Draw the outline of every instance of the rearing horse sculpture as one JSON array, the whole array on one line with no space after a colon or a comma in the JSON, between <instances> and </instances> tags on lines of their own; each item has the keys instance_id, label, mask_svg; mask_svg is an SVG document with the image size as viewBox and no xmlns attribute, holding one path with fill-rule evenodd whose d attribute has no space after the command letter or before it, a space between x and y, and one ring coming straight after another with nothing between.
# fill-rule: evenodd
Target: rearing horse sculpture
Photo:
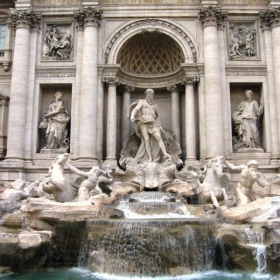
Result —
<instances>
[{"instance_id":1,"label":"rearing horse sculpture","mask_svg":"<svg viewBox=\"0 0 280 280\"><path fill-rule=\"evenodd\" d=\"M197 191L199 198L199 202L203 204L212 202L217 208L221 206L218 201L227 200L227 195L225 189L221 186L222 182L226 175L223 172L224 156L219 156L209 160L205 166L202 172L205 176L202 183L199 182L199 188L198 186Z\"/></svg>"},{"instance_id":2,"label":"rearing horse sculpture","mask_svg":"<svg viewBox=\"0 0 280 280\"><path fill-rule=\"evenodd\" d=\"M52 165L49 172L50 176L42 182L42 187L43 189L46 193L53 194L55 201L60 202L70 202L74 200L77 196L78 192L78 188L74 186L69 184L69 183L64 176L64 166L67 160L68 160L69 154L65 153L63 154L57 156L57 157L52 164Z\"/></svg>"}]
</instances>

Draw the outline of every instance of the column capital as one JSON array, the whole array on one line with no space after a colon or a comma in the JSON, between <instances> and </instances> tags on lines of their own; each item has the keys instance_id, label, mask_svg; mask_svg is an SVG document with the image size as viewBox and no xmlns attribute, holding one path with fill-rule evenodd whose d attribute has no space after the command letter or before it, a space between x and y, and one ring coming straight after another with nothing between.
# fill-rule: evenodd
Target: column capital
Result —
<instances>
[{"instance_id":1,"label":"column capital","mask_svg":"<svg viewBox=\"0 0 280 280\"><path fill-rule=\"evenodd\" d=\"M135 87L130 85L125 85L124 88L124 92L122 93L128 93L126 92L131 93L134 91L135 91Z\"/></svg>"},{"instance_id":2,"label":"column capital","mask_svg":"<svg viewBox=\"0 0 280 280\"><path fill-rule=\"evenodd\" d=\"M216 6L214 7L210 6L205 8L204 7L200 8L198 16L198 18L201 22L203 24L203 28L206 26L217 26L215 27L222 25L222 24L225 20L227 16L227 12L225 12L221 10L221 6Z\"/></svg>"},{"instance_id":3,"label":"column capital","mask_svg":"<svg viewBox=\"0 0 280 280\"><path fill-rule=\"evenodd\" d=\"M99 23L102 18L102 15L103 11L98 7L92 8L94 7L82 7L84 8L80 8L78 12L74 12L74 17L77 21L79 25L80 26L84 27L89 26L100 26L100 23Z\"/></svg>"},{"instance_id":4,"label":"column capital","mask_svg":"<svg viewBox=\"0 0 280 280\"><path fill-rule=\"evenodd\" d=\"M185 77L182 82L183 85L192 84L194 85L195 84L199 82L199 77Z\"/></svg>"},{"instance_id":5,"label":"column capital","mask_svg":"<svg viewBox=\"0 0 280 280\"><path fill-rule=\"evenodd\" d=\"M37 13L36 13L31 9L24 10L18 9L10 9L11 11L11 23L14 27L18 28L23 27L21 28L26 28L30 29L30 27L36 27L40 22L42 17L41 14Z\"/></svg>"},{"instance_id":6,"label":"column capital","mask_svg":"<svg viewBox=\"0 0 280 280\"><path fill-rule=\"evenodd\" d=\"M174 91L178 92L178 89L176 84L171 85L167 86L167 90L171 92L176 92Z\"/></svg>"},{"instance_id":7,"label":"column capital","mask_svg":"<svg viewBox=\"0 0 280 280\"><path fill-rule=\"evenodd\" d=\"M103 82L109 85L109 86L116 85L116 87L119 83L118 78L114 77L105 77L104 79L103 77Z\"/></svg>"},{"instance_id":8,"label":"column capital","mask_svg":"<svg viewBox=\"0 0 280 280\"><path fill-rule=\"evenodd\" d=\"M259 17L261 21L261 26L268 26L273 28L274 27L280 26L280 7L276 7L278 8L270 8L264 12L260 12L259 15Z\"/></svg>"}]
</instances>

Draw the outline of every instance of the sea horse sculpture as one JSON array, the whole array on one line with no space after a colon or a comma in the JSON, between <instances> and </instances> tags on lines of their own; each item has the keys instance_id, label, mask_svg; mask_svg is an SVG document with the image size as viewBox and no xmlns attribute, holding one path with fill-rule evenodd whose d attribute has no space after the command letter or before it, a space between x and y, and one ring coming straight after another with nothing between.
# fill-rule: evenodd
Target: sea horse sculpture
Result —
<instances>
[{"instance_id":1,"label":"sea horse sculpture","mask_svg":"<svg viewBox=\"0 0 280 280\"><path fill-rule=\"evenodd\" d=\"M65 153L58 156L53 162L51 167L50 168L49 173L50 177L46 178L42 183L42 188L45 192L49 194L53 194L55 201L60 202L68 202L72 201L77 197L78 191L78 187L72 185L68 182L64 176L64 166L69 157L69 153Z\"/></svg>"},{"instance_id":2,"label":"sea horse sculpture","mask_svg":"<svg viewBox=\"0 0 280 280\"><path fill-rule=\"evenodd\" d=\"M198 194L199 202L200 204L213 203L215 207L219 208L220 206L219 201L223 201L223 200L227 201L228 198L224 187L227 187L229 180L227 176L223 172L223 167L225 160L223 156L219 156L209 160L208 162L204 167L200 174L197 172L184 169L180 172L177 172L176 175L177 179L182 179L180 180L189 182L191 189L194 193ZM204 178L201 184L201 180L200 182L201 174Z\"/></svg>"}]
</instances>

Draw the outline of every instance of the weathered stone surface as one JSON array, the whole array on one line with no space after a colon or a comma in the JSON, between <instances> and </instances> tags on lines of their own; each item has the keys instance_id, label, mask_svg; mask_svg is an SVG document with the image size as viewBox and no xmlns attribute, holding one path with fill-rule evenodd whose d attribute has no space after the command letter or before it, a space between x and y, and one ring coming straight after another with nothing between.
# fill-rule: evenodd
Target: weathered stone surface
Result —
<instances>
[{"instance_id":1,"label":"weathered stone surface","mask_svg":"<svg viewBox=\"0 0 280 280\"><path fill-rule=\"evenodd\" d=\"M29 226L35 230L41 230L54 231L54 227L47 223L41 220L35 219L29 219L27 222L28 225L29 223Z\"/></svg>"},{"instance_id":2,"label":"weathered stone surface","mask_svg":"<svg viewBox=\"0 0 280 280\"><path fill-rule=\"evenodd\" d=\"M1 265L0 270L0 274L9 274L13 272L11 270L10 267L2 267Z\"/></svg>"},{"instance_id":3,"label":"weathered stone surface","mask_svg":"<svg viewBox=\"0 0 280 280\"><path fill-rule=\"evenodd\" d=\"M119 210L112 211L112 208L108 208L104 205L101 207L98 205L101 199L104 199L102 195L97 201L96 205L92 205L91 201L59 203L42 198L30 198L26 204L22 207L22 211L27 214L31 217L38 219L44 219L45 221L60 222L60 221L67 222L75 222L84 221L89 218L110 218L112 214L112 216L116 216L116 212L118 217L123 217L123 212Z\"/></svg>"},{"instance_id":4,"label":"weathered stone surface","mask_svg":"<svg viewBox=\"0 0 280 280\"><path fill-rule=\"evenodd\" d=\"M23 191L26 185L26 182L21 179L19 179L15 180L15 181L11 183L11 186L15 189L21 191Z\"/></svg>"},{"instance_id":5,"label":"weathered stone surface","mask_svg":"<svg viewBox=\"0 0 280 280\"><path fill-rule=\"evenodd\" d=\"M184 267L182 267L178 266L180 267L175 267L169 268L169 273L171 276L184 275L191 274L194 272L188 268Z\"/></svg>"},{"instance_id":6,"label":"weathered stone surface","mask_svg":"<svg viewBox=\"0 0 280 280\"><path fill-rule=\"evenodd\" d=\"M258 245L262 246L265 245L267 266L267 270L276 273L279 271L280 251L279 230L271 229L267 228L267 226L263 224L254 225L244 224L240 225L236 224L221 224L219 227L217 236L223 243L225 248L225 252L228 258L228 268L233 269L241 269L247 271L256 271L257 262L254 259Z\"/></svg>"},{"instance_id":7,"label":"weathered stone surface","mask_svg":"<svg viewBox=\"0 0 280 280\"><path fill-rule=\"evenodd\" d=\"M265 222L269 220L279 220L280 197L272 197L274 198L267 197L247 204L232 208L222 211L222 215L227 219L235 221L244 222L249 222L253 223L258 222Z\"/></svg>"},{"instance_id":8,"label":"weathered stone surface","mask_svg":"<svg viewBox=\"0 0 280 280\"><path fill-rule=\"evenodd\" d=\"M10 200L4 200L0 201L0 218L3 214L4 215L7 213L11 213L15 211L17 211L19 210L21 206L21 202L14 201Z\"/></svg>"},{"instance_id":9,"label":"weathered stone surface","mask_svg":"<svg viewBox=\"0 0 280 280\"><path fill-rule=\"evenodd\" d=\"M2 191L0 195L0 199L3 200L22 201L21 200L26 198L28 196L23 191L12 189L6 189Z\"/></svg>"},{"instance_id":10,"label":"weathered stone surface","mask_svg":"<svg viewBox=\"0 0 280 280\"><path fill-rule=\"evenodd\" d=\"M47 249L51 245L51 240L52 232L48 231L37 231L29 232L31 231L12 230L1 228L0 236L1 252L2 258L2 262L4 266L8 266L14 271L26 270L31 269L35 269L39 267L43 264L46 257Z\"/></svg>"},{"instance_id":11,"label":"weathered stone surface","mask_svg":"<svg viewBox=\"0 0 280 280\"><path fill-rule=\"evenodd\" d=\"M12 227L16 227L21 228L21 227L23 224L24 218L22 214L22 212L17 212L15 213L9 213L2 217L2 225L5 226Z\"/></svg>"}]
</instances>

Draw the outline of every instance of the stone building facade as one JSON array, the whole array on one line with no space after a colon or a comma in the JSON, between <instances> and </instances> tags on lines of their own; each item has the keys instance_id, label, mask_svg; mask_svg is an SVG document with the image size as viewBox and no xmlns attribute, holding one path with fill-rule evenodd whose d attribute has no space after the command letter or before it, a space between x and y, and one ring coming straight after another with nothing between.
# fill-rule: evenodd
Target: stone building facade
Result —
<instances>
[{"instance_id":1,"label":"stone building facade","mask_svg":"<svg viewBox=\"0 0 280 280\"><path fill-rule=\"evenodd\" d=\"M221 154L236 164L244 163L255 158L259 163L261 170L269 175L277 173L279 168L280 110L280 41L280 3L276 0L114 0L5 0L0 2L0 157L0 180L24 179L28 181L41 180L57 153L68 150L75 165L81 168L88 168L102 160L113 166L117 165L123 143L133 131L133 125L126 116L130 103L144 97L146 88L153 88L162 126L166 131L170 131L182 147L182 158L185 164L198 166L207 159ZM263 102L263 113L254 119L259 135L259 146L241 148L232 117L233 112L244 99L246 90L253 90L252 98L259 105ZM54 100L56 92L62 92L63 105L69 116L62 130L67 129L67 136L63 137L64 148L46 149L46 132L39 127Z\"/></svg>"}]
</instances>

